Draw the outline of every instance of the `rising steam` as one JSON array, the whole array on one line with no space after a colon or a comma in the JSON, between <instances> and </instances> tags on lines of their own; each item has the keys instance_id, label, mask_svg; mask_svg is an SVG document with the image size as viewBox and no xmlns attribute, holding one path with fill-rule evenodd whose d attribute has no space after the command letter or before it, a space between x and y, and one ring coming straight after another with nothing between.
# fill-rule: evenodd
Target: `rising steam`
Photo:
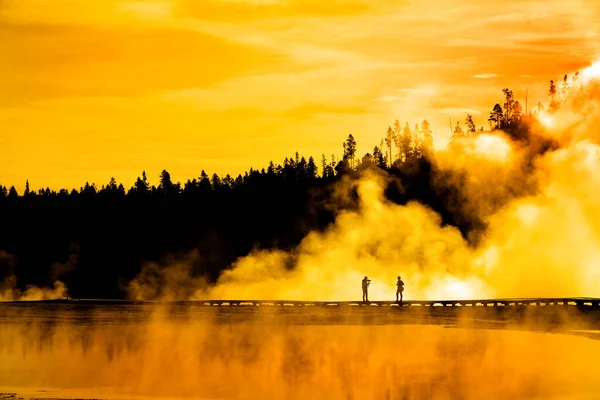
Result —
<instances>
[{"instance_id":1,"label":"rising steam","mask_svg":"<svg viewBox=\"0 0 600 400\"><path fill-rule=\"evenodd\" d=\"M53 274L54 282L52 287L40 287L33 285L29 285L23 290L19 289L17 283L17 278L13 271L14 265L14 256L4 251L0 250L0 301L20 301L43 300L52 300L62 298L68 293L66 285L58 279L64 273L73 269L74 267L70 261L65 264L57 263L53 264Z\"/></svg>"},{"instance_id":2,"label":"rising steam","mask_svg":"<svg viewBox=\"0 0 600 400\"><path fill-rule=\"evenodd\" d=\"M466 399L597 398L600 385L597 375L597 360L600 355L600 342L582 337L511 330L449 328L427 325L289 325L280 319L266 319L257 315L243 323L213 320L190 308L179 309L175 319L172 312L154 312L148 319L132 305L117 310L106 308L85 315L85 323L77 322L82 313L54 310L45 314L39 310L19 311L9 323L0 324L0 387L4 390L12 390L24 398L58 398L149 399L153 398L234 399Z\"/></svg>"},{"instance_id":3,"label":"rising steam","mask_svg":"<svg viewBox=\"0 0 600 400\"><path fill-rule=\"evenodd\" d=\"M551 113L541 111L525 133L518 136L495 131L464 139L429 156L434 169L434 184L441 190L450 185L458 189L459 195L452 207L485 223L473 247L454 226L443 226L441 217L431 209L416 202L398 205L386 200L384 191L391 178L381 171L367 170L357 179L345 178L338 189L348 194L355 188L359 195L359 209L340 212L334 224L323 232L311 232L293 252L258 250L238 260L209 288L203 280L189 280L185 264L174 264L161 269L147 268L129 285L132 298L161 298L160 293L168 293L167 299L248 299L353 300L360 298L360 280L367 274L372 280L370 299L394 299L396 276L401 275L406 284L406 298L462 299L478 297L593 296L597 294L600 258L600 157L600 106L600 85L596 79L573 82L568 91L561 92L561 108ZM167 288L174 280L163 277L177 277L175 286L186 281L186 290ZM148 270L162 279L148 280ZM158 292L153 285L163 286Z\"/></svg>"}]
</instances>

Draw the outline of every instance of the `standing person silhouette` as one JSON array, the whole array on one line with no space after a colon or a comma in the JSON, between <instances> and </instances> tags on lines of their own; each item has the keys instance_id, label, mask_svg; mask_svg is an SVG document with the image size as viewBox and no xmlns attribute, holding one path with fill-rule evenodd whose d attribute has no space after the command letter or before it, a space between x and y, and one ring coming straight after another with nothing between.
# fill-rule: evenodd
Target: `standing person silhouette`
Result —
<instances>
[{"instance_id":1,"label":"standing person silhouette","mask_svg":"<svg viewBox=\"0 0 600 400\"><path fill-rule=\"evenodd\" d=\"M368 302L368 286L369 286L371 282L368 278L366 275L362 281L363 300L363 302Z\"/></svg>"},{"instance_id":2,"label":"standing person silhouette","mask_svg":"<svg viewBox=\"0 0 600 400\"><path fill-rule=\"evenodd\" d=\"M398 297L400 294L400 302L402 302L403 296L404 286L404 282L402 281L400 276L398 276L396 286L397 284L396 300L398 303Z\"/></svg>"}]
</instances>

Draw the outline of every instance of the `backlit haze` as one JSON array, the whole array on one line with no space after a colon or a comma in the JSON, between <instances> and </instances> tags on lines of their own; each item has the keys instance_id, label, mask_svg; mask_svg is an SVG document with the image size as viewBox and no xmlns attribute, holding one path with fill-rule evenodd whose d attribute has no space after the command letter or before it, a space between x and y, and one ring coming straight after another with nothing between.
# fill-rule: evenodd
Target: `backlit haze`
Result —
<instances>
[{"instance_id":1,"label":"backlit haze","mask_svg":"<svg viewBox=\"0 0 600 400\"><path fill-rule=\"evenodd\" d=\"M343 140L351 132L357 140L360 155L379 144L387 128L395 119L412 124L429 119L439 146L445 144L449 135L448 119L464 121L465 113L473 114L477 126L486 126L490 108L502 99L500 89L509 86L523 105L526 88L529 92L529 107L546 100L547 80L590 66L600 53L597 24L600 6L593 1L509 1L493 5L471 0L409 1L181 0L177 1L65 0L1 0L0 5L0 150L2 157L0 183L22 190L28 178L32 189L49 186L54 189L82 186L86 181L104 184L113 176L128 188L144 168L153 184L162 168L169 170L174 181L197 177L202 169L210 173L237 175L250 167L263 167L271 160L278 162L296 152L319 159L322 153L340 158Z\"/></svg>"},{"instance_id":2,"label":"backlit haze","mask_svg":"<svg viewBox=\"0 0 600 400\"><path fill-rule=\"evenodd\" d=\"M174 0L152 1L94 0L0 0L0 184L23 190L27 178L32 188L79 188L87 182L106 185L112 175L128 189L145 169L151 184L157 184L160 171L166 168L175 182L199 177L200 172L235 175L294 155L342 158L342 143L350 133L356 138L359 158L381 142L389 125L430 121L436 148L425 148L422 165L431 167L426 176L434 196L454 191L445 207L454 217L480 222L465 234L420 200L399 204L386 195L386 187L403 189L406 179L381 168L367 167L332 179L327 206L336 214L325 228L308 232L293 249L257 248L221 268L216 283L194 269L203 253L197 249L144 262L134 279L119 281L128 300L159 300L150 304L12 303L3 301L60 299L70 290L60 274L78 268L77 259L51 265L53 286L18 285L13 272L0 280L0 398L206 399L210 398L363 399L599 398L597 308L572 306L442 307L202 307L200 303L176 306L162 301L224 299L359 301L362 276L371 277L370 301L394 300L396 276L405 281L404 300L599 296L600 280L600 7L599 1L351 0ZM514 129L486 131L457 137L449 146L450 126L472 114L478 128L484 126L495 103L503 104L502 88L512 88L516 100L533 111ZM11 267L18 256L0 247L0 261ZM557 82L556 107L549 107L549 80ZM42 235L23 222L23 232Z\"/></svg>"},{"instance_id":3,"label":"backlit haze","mask_svg":"<svg viewBox=\"0 0 600 400\"><path fill-rule=\"evenodd\" d=\"M585 79L568 78L556 95L561 107L553 111L538 110L526 136L496 131L458 139L451 145L435 151L429 156L436 169L433 181L438 190L445 190L450 182L460 193L452 210L485 222L485 228L473 231L466 239L455 226L442 224L441 216L417 201L402 206L385 199L384 190L391 177L379 170L366 170L357 178L342 178L336 185L339 199L347 198L355 188L360 199L358 210L340 210L335 222L323 232L313 231L291 252L258 249L235 262L231 269L224 271L215 286L208 287L202 278L191 279L190 267L196 254L190 252L190 259L172 262L163 269L154 264L147 264L136 279L128 284L131 298L176 300L214 298L307 299L350 300L356 298L357 283L366 275L373 279L371 299L385 299L393 294L395 278L400 272L410 285L410 294L416 298L441 299L538 296L545 297L596 296L600 279L598 265L600 261L599 188L600 151L598 130L600 91L598 64L594 63L581 71ZM551 152L544 143L553 143Z\"/></svg>"}]
</instances>

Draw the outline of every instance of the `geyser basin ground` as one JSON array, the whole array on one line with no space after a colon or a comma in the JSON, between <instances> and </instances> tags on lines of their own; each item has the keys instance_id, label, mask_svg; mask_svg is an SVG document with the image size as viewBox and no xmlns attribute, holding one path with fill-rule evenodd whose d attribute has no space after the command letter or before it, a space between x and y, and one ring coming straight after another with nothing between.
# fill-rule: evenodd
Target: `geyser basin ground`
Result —
<instances>
[{"instance_id":1,"label":"geyser basin ground","mask_svg":"<svg viewBox=\"0 0 600 400\"><path fill-rule=\"evenodd\" d=\"M492 306L467 309L436 307L430 309L388 310L365 307L341 309L319 308L235 308L106 304L13 303L0 305L0 392L13 392L25 398L157 398L294 399L317 398L342 399L401 399L422 398L445 399L512 398L595 398L600 391L600 381L596 363L600 356L600 341L593 339L599 324L597 310L580 311L577 307L546 309L541 307L495 310Z\"/></svg>"}]
</instances>

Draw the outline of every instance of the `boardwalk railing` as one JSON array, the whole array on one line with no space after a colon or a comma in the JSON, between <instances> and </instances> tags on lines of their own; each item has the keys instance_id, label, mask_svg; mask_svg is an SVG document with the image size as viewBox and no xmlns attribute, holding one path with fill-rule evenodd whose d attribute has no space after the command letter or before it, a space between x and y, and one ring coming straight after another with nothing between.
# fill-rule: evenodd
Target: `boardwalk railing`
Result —
<instances>
[{"instance_id":1,"label":"boardwalk railing","mask_svg":"<svg viewBox=\"0 0 600 400\"><path fill-rule=\"evenodd\" d=\"M600 298L574 297L570 298L516 298L494 299L446 300L406 300L401 302L376 300L367 302L359 301L307 301L285 300L205 300L183 301L142 301L99 299L76 299L40 301L47 303L72 303L95 304L166 304L223 307L559 307L574 306L600 308ZM18 303L27 303L27 301L19 301Z\"/></svg>"},{"instance_id":2,"label":"boardwalk railing","mask_svg":"<svg viewBox=\"0 0 600 400\"><path fill-rule=\"evenodd\" d=\"M303 301L281 300L205 300L174 302L179 304L228 307L276 306L285 307L513 307L517 306L548 307L581 306L600 307L600 298L520 298L518 299L441 300L408 300L400 302L392 301L371 301L367 302L357 301Z\"/></svg>"}]
</instances>

